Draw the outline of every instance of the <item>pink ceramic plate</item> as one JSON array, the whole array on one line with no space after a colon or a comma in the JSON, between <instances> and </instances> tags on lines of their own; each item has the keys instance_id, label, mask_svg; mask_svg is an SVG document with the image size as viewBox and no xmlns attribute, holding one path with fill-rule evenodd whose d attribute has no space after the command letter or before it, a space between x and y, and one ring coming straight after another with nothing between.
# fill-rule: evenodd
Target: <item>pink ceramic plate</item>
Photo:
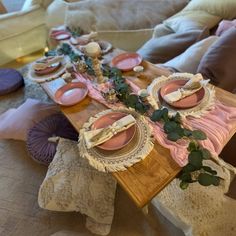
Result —
<instances>
[{"instance_id":1,"label":"pink ceramic plate","mask_svg":"<svg viewBox=\"0 0 236 236\"><path fill-rule=\"evenodd\" d=\"M35 74L41 76L50 74L56 71L60 68L61 64L62 63L54 63L54 64L42 70L35 70Z\"/></svg>"},{"instance_id":2,"label":"pink ceramic plate","mask_svg":"<svg viewBox=\"0 0 236 236\"><path fill-rule=\"evenodd\" d=\"M131 141L135 134L136 130L136 125L134 125L130 127L130 128L115 135L109 140L98 146L100 148L104 150L117 150L122 148L128 144ZM123 117L127 116L127 114L125 113L118 112L114 112L105 115L101 117L94 122L92 126L92 129L95 129L104 128L112 124Z\"/></svg>"},{"instance_id":3,"label":"pink ceramic plate","mask_svg":"<svg viewBox=\"0 0 236 236\"><path fill-rule=\"evenodd\" d=\"M65 85L58 89L55 94L55 102L61 105L66 106L70 106L74 105L83 100L86 96L88 92L88 88L87 87L84 83L78 82L73 82Z\"/></svg>"},{"instance_id":4,"label":"pink ceramic plate","mask_svg":"<svg viewBox=\"0 0 236 236\"><path fill-rule=\"evenodd\" d=\"M117 68L123 71L127 71L132 70L135 66L139 65L142 61L142 57L139 54L135 53L123 53L113 58L111 62L112 66Z\"/></svg>"},{"instance_id":5,"label":"pink ceramic plate","mask_svg":"<svg viewBox=\"0 0 236 236\"><path fill-rule=\"evenodd\" d=\"M58 41L62 40L65 40L70 38L71 37L70 33L69 33L65 31L57 31L59 32L54 32L51 34L51 38L55 39L56 40L60 40Z\"/></svg>"},{"instance_id":6,"label":"pink ceramic plate","mask_svg":"<svg viewBox=\"0 0 236 236\"><path fill-rule=\"evenodd\" d=\"M193 94L182 99L178 101L173 103L169 103L166 101L168 104L176 108L183 108L181 109L189 108L193 107L197 105L201 102L204 97L205 93L205 89L203 88L202 88ZM164 97L166 95L177 90L186 84L188 82L185 80L174 80L164 85L160 90L160 96L161 96L163 100L165 100Z\"/></svg>"}]
</instances>

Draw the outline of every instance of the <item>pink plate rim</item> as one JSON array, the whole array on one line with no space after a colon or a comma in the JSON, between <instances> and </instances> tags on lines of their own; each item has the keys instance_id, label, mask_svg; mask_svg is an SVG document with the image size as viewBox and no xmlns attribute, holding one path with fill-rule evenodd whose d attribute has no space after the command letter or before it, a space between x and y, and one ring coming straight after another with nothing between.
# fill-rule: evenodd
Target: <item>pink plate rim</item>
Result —
<instances>
[{"instance_id":1,"label":"pink plate rim","mask_svg":"<svg viewBox=\"0 0 236 236\"><path fill-rule=\"evenodd\" d=\"M142 59L141 55L135 52L125 52L127 53L123 53L116 56L112 59L111 64L112 66L117 68L123 71L128 71L132 70L135 66L141 65L139 64L141 63L143 59ZM130 59L128 58L133 58L137 59L137 62L133 65L128 67L128 66L124 68L124 67L117 66L117 63L123 60Z\"/></svg>"},{"instance_id":2,"label":"pink plate rim","mask_svg":"<svg viewBox=\"0 0 236 236\"><path fill-rule=\"evenodd\" d=\"M129 144L134 137L136 132L137 125L136 124L132 126L128 129L121 132L121 133L123 132L127 132L127 130L131 130L133 129L131 138L125 143L122 145L114 147L108 147L105 145L103 145L107 143L105 142L97 146L96 147L103 150L112 151L118 150L124 147ZM99 120L105 117L105 116L109 116L113 114L120 114L125 115L119 118L121 118L129 114L122 112L117 112L113 111L115 112L111 112L100 117L94 122L91 128L94 129L94 124ZM111 137L110 141L112 139Z\"/></svg>"},{"instance_id":3,"label":"pink plate rim","mask_svg":"<svg viewBox=\"0 0 236 236\"><path fill-rule=\"evenodd\" d=\"M88 89L86 84L81 82L73 82L66 84L59 88L56 92L54 96L54 101L58 104L64 106L71 106L76 104L83 100L87 95L88 93ZM70 103L64 104L64 103L60 101L60 98L63 93L68 91L74 88L80 88L84 90L86 90L85 91L82 97L79 99Z\"/></svg>"}]
</instances>

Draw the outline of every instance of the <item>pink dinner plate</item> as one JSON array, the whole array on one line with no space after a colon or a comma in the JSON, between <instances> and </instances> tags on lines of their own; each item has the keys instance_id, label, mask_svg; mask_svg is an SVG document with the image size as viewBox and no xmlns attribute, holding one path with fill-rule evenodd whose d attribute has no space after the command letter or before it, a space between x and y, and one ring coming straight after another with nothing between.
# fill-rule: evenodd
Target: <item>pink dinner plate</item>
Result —
<instances>
[{"instance_id":1,"label":"pink dinner plate","mask_svg":"<svg viewBox=\"0 0 236 236\"><path fill-rule=\"evenodd\" d=\"M123 71L127 71L131 70L136 66L137 66L142 62L142 58L139 54L135 53L123 53L113 58L111 62L112 66L117 68Z\"/></svg>"},{"instance_id":2,"label":"pink dinner plate","mask_svg":"<svg viewBox=\"0 0 236 236\"><path fill-rule=\"evenodd\" d=\"M61 64L62 63L54 63L54 64L42 70L35 70L35 74L41 76L50 74L56 71L60 68Z\"/></svg>"},{"instance_id":3,"label":"pink dinner plate","mask_svg":"<svg viewBox=\"0 0 236 236\"><path fill-rule=\"evenodd\" d=\"M65 40L70 38L71 37L70 33L69 33L65 31L57 31L59 32L55 32L51 34L51 38L55 39L56 40L60 40L58 41L62 40Z\"/></svg>"},{"instance_id":4,"label":"pink dinner plate","mask_svg":"<svg viewBox=\"0 0 236 236\"><path fill-rule=\"evenodd\" d=\"M128 144L131 141L135 134L136 130L136 125L134 125L130 127L130 128L115 135L110 139L97 147L104 150L117 150L122 148ZM116 112L112 112L101 117L94 122L92 126L92 129L95 129L104 128L112 124L116 121L128 115L126 113Z\"/></svg>"},{"instance_id":5,"label":"pink dinner plate","mask_svg":"<svg viewBox=\"0 0 236 236\"><path fill-rule=\"evenodd\" d=\"M179 108L184 109L193 107L197 105L201 102L205 95L205 90L206 89L202 88L193 94L182 99L176 102L172 103L168 103L164 98L164 96L168 94L177 90L186 84L188 82L185 80L174 80L164 85L160 90L160 95L163 100L170 105L176 108Z\"/></svg>"},{"instance_id":6,"label":"pink dinner plate","mask_svg":"<svg viewBox=\"0 0 236 236\"><path fill-rule=\"evenodd\" d=\"M88 92L88 88L87 87L84 83L78 82L72 82L63 86L56 91L55 96L55 102L61 105L66 106L70 106L74 105L83 100L86 96Z\"/></svg>"}]
</instances>

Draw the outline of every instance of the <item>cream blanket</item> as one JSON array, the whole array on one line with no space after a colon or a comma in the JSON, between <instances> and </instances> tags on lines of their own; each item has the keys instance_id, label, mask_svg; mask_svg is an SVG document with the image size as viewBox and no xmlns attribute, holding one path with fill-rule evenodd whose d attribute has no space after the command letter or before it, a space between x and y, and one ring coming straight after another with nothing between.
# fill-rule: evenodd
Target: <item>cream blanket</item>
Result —
<instances>
[{"instance_id":1,"label":"cream blanket","mask_svg":"<svg viewBox=\"0 0 236 236\"><path fill-rule=\"evenodd\" d=\"M86 227L92 232L101 235L107 235L110 231L114 213L114 201L116 189L116 181L108 173L99 172L89 165L86 159L80 158L76 142L70 140L60 139L58 144L57 151L52 163L50 165L46 176L40 188L38 198L38 202L41 207L48 210L69 212L72 211L78 211L87 216L86 223Z\"/></svg>"},{"instance_id":2,"label":"cream blanket","mask_svg":"<svg viewBox=\"0 0 236 236\"><path fill-rule=\"evenodd\" d=\"M219 176L224 179L219 186L212 186L206 187L202 186L197 183L192 184L185 190L181 190L179 186L179 180L175 179L152 200L152 202L157 209L168 219L178 227L181 228L186 236L236 236L236 223L235 219L236 205L236 200L230 198L223 194L228 191L228 189L230 182L230 172L226 169L217 165L210 160L207 164L217 171Z\"/></svg>"}]
</instances>

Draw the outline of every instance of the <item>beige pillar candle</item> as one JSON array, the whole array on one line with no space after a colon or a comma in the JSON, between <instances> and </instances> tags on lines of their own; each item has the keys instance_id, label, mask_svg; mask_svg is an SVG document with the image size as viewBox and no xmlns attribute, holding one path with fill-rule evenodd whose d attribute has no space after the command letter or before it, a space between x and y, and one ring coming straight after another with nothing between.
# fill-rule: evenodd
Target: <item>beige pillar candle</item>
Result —
<instances>
[{"instance_id":1,"label":"beige pillar candle","mask_svg":"<svg viewBox=\"0 0 236 236\"><path fill-rule=\"evenodd\" d=\"M101 49L98 43L94 42L91 42L85 46L85 54L90 57L91 57L93 66L93 69L97 78L97 81L99 84L104 82L104 80L102 72L100 65L100 61L98 59L101 53Z\"/></svg>"}]
</instances>

